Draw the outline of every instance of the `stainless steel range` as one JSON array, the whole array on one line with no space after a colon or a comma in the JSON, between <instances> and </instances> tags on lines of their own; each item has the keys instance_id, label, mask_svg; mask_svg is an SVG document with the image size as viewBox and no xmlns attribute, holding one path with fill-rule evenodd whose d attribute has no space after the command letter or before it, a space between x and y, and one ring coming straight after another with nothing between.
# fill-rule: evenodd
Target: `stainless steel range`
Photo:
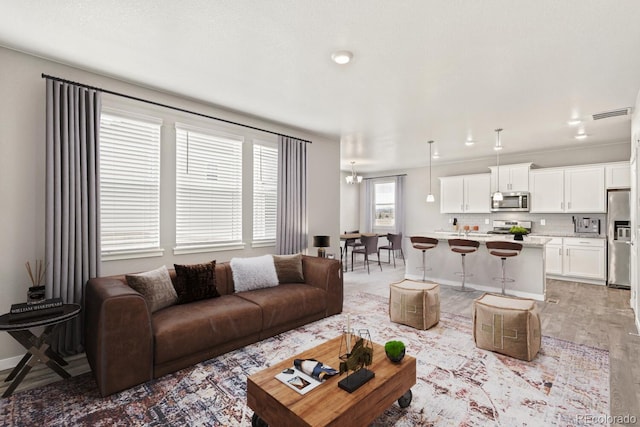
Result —
<instances>
[{"instance_id":1,"label":"stainless steel range","mask_svg":"<svg viewBox=\"0 0 640 427\"><path fill-rule=\"evenodd\" d=\"M493 229L487 233L494 234L510 234L511 227L515 226L519 226L525 228L529 233L531 232L532 222L530 221L506 220L493 220Z\"/></svg>"}]
</instances>

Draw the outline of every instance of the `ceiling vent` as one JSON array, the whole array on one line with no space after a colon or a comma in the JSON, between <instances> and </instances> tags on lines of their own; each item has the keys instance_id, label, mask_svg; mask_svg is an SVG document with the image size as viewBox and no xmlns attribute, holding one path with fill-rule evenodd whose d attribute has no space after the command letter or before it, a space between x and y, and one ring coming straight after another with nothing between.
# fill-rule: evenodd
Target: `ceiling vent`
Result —
<instances>
[{"instance_id":1,"label":"ceiling vent","mask_svg":"<svg viewBox=\"0 0 640 427\"><path fill-rule=\"evenodd\" d=\"M591 117L592 120L600 120L610 118L623 116L627 116L631 115L632 107L627 107L625 108L619 109L593 114Z\"/></svg>"}]
</instances>

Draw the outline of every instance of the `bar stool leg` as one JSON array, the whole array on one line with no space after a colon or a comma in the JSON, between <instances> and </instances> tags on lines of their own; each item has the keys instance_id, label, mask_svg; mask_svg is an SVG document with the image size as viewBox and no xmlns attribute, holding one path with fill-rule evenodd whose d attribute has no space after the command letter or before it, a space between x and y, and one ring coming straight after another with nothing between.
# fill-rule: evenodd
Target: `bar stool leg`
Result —
<instances>
[{"instance_id":1,"label":"bar stool leg","mask_svg":"<svg viewBox=\"0 0 640 427\"><path fill-rule=\"evenodd\" d=\"M456 290L462 292L472 292L475 290L468 288L465 287L465 286L467 274L466 271L466 265L465 261L466 257L464 253L462 255L461 253L462 265L462 273L461 275L462 279L462 283L460 288L453 288Z\"/></svg>"},{"instance_id":2,"label":"bar stool leg","mask_svg":"<svg viewBox=\"0 0 640 427\"><path fill-rule=\"evenodd\" d=\"M426 254L426 250L422 250L422 263L423 273L422 280L423 282L426 281L426 257L425 259Z\"/></svg>"},{"instance_id":3,"label":"bar stool leg","mask_svg":"<svg viewBox=\"0 0 640 427\"><path fill-rule=\"evenodd\" d=\"M506 274L505 268L505 264L506 258L502 257L501 256L502 272L502 276L501 280L502 284L502 295L505 295Z\"/></svg>"}]
</instances>

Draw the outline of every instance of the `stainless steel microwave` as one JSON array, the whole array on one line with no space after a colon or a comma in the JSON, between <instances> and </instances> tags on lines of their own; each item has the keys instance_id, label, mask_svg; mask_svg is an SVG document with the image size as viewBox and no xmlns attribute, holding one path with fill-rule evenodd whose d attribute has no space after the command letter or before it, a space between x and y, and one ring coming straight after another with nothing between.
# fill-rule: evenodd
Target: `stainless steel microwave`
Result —
<instances>
[{"instance_id":1,"label":"stainless steel microwave","mask_svg":"<svg viewBox=\"0 0 640 427\"><path fill-rule=\"evenodd\" d=\"M503 200L495 201L491 195L491 212L528 212L530 207L529 203L530 199L530 194L527 192L503 192Z\"/></svg>"}]
</instances>

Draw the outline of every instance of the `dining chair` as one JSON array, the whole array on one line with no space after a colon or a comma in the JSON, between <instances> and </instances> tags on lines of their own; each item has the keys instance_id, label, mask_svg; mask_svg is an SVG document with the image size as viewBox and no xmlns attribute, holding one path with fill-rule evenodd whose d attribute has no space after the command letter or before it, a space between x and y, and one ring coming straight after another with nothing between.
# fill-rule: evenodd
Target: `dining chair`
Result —
<instances>
[{"instance_id":1,"label":"dining chair","mask_svg":"<svg viewBox=\"0 0 640 427\"><path fill-rule=\"evenodd\" d=\"M374 254L378 254L378 235L362 235L361 239L363 247L352 249L352 270L353 272L354 258L354 254L364 254L364 263L366 264L368 273L370 273L369 264L369 255ZM379 255L378 257L378 264L382 270Z\"/></svg>"},{"instance_id":2,"label":"dining chair","mask_svg":"<svg viewBox=\"0 0 640 427\"><path fill-rule=\"evenodd\" d=\"M396 269L396 257L395 255L396 251L400 251L404 264L406 265L406 263L402 247L402 232L395 234L391 233L387 234L387 239L389 243L378 248L378 258L380 258L380 250L387 250L389 255L388 262L391 263L391 257L393 254L393 264Z\"/></svg>"}]
</instances>

